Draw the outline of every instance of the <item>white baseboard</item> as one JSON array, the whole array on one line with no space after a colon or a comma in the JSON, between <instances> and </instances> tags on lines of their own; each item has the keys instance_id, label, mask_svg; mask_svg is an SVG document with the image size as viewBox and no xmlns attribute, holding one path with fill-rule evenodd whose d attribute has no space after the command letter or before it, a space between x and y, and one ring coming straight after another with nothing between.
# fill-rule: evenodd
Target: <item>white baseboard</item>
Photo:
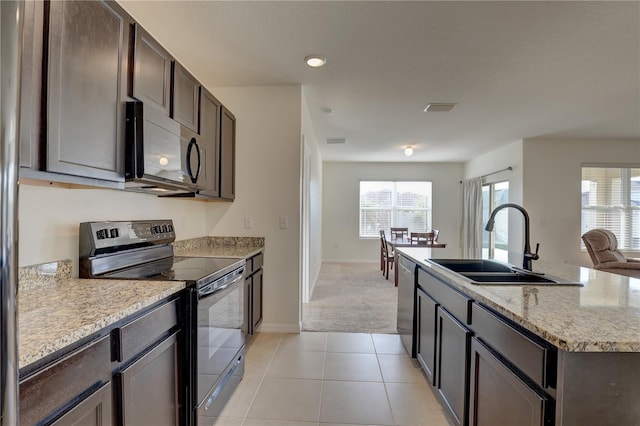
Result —
<instances>
[{"instance_id":1,"label":"white baseboard","mask_svg":"<svg viewBox=\"0 0 640 426\"><path fill-rule=\"evenodd\" d=\"M299 334L301 330L301 326L294 324L269 324L263 322L259 329L260 332L273 333L290 333Z\"/></svg>"},{"instance_id":2,"label":"white baseboard","mask_svg":"<svg viewBox=\"0 0 640 426\"><path fill-rule=\"evenodd\" d=\"M323 258L322 263L350 263L371 264L375 264L380 262L379 260L373 261L369 260L351 259L338 259L334 260L330 259L324 259Z\"/></svg>"}]
</instances>

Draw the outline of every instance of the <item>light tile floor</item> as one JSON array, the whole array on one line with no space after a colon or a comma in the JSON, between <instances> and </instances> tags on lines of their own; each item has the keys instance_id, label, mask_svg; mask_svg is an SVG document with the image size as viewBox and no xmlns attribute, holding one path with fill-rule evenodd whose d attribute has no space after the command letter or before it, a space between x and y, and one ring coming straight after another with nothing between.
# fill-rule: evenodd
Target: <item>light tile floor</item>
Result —
<instances>
[{"instance_id":1,"label":"light tile floor","mask_svg":"<svg viewBox=\"0 0 640 426\"><path fill-rule=\"evenodd\" d=\"M449 426L448 421L420 369L405 353L398 335L350 333L303 332L299 334L258 333L248 345L244 378L214 425L228 426L263 426L364 425Z\"/></svg>"}]
</instances>

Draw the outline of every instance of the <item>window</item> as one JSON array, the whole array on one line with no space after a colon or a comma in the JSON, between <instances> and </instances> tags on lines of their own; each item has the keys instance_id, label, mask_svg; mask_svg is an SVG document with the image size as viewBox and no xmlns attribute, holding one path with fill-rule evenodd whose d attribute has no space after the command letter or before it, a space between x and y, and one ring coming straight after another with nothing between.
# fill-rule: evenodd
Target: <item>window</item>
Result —
<instances>
[{"instance_id":1,"label":"window","mask_svg":"<svg viewBox=\"0 0 640 426\"><path fill-rule=\"evenodd\" d=\"M618 240L618 249L640 251L640 167L614 167L582 166L581 196L582 201L581 214L581 235L593 228L606 228L615 234ZM583 250L585 248L583 242L581 242Z\"/></svg>"},{"instance_id":2,"label":"window","mask_svg":"<svg viewBox=\"0 0 640 426\"><path fill-rule=\"evenodd\" d=\"M380 237L379 231L384 229L388 236L391 227L408 227L410 232L424 232L431 229L432 195L432 182L426 182L360 181L360 206L359 233L360 237Z\"/></svg>"},{"instance_id":3,"label":"window","mask_svg":"<svg viewBox=\"0 0 640 426\"><path fill-rule=\"evenodd\" d=\"M508 261L508 211L504 210L496 214L495 221L494 232L483 231L483 258L491 258L504 261ZM493 209L502 204L508 203L509 197L509 181L492 183L483 185L483 224L486 224Z\"/></svg>"}]
</instances>

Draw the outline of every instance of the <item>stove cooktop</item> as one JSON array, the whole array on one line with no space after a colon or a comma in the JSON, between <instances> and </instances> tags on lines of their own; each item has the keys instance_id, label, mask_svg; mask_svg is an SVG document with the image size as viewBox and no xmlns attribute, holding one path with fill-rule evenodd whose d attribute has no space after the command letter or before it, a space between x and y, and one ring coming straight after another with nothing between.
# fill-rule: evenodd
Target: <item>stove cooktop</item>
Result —
<instances>
[{"instance_id":1,"label":"stove cooktop","mask_svg":"<svg viewBox=\"0 0 640 426\"><path fill-rule=\"evenodd\" d=\"M199 286L212 281L244 265L245 259L231 258L193 257L186 257L174 256L105 274L101 277L128 279L148 280L185 281L189 285L195 285Z\"/></svg>"}]
</instances>

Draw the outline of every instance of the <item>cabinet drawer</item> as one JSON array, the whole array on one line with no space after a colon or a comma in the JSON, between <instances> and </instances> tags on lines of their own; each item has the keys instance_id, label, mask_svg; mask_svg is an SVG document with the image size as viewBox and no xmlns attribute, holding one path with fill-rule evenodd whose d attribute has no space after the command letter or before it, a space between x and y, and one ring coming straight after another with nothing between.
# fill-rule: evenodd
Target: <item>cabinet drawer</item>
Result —
<instances>
[{"instance_id":1,"label":"cabinet drawer","mask_svg":"<svg viewBox=\"0 0 640 426\"><path fill-rule=\"evenodd\" d=\"M418 269L418 285L436 301L461 322L471 324L471 305L473 301L469 298L421 269Z\"/></svg>"},{"instance_id":2,"label":"cabinet drawer","mask_svg":"<svg viewBox=\"0 0 640 426\"><path fill-rule=\"evenodd\" d=\"M172 328L178 324L178 319L179 299L174 300L156 308L127 324L121 327L117 328L113 331L114 343L114 352L111 358L115 361L123 361L141 352Z\"/></svg>"},{"instance_id":3,"label":"cabinet drawer","mask_svg":"<svg viewBox=\"0 0 640 426\"><path fill-rule=\"evenodd\" d=\"M71 403L75 403L78 397L84 397L90 389L94 389L99 383L107 383L110 379L110 361L109 356L110 350L109 337L105 336L101 339L78 349L63 357L58 361L20 383L20 416L21 424L26 425L37 424L68 407Z\"/></svg>"},{"instance_id":4,"label":"cabinet drawer","mask_svg":"<svg viewBox=\"0 0 640 426\"><path fill-rule=\"evenodd\" d=\"M544 341L536 339L535 336L528 336L486 308L474 302L472 309L473 329L478 337L500 354L542 388L555 386L553 378L555 372L551 372L555 363L555 349Z\"/></svg>"},{"instance_id":5,"label":"cabinet drawer","mask_svg":"<svg viewBox=\"0 0 640 426\"><path fill-rule=\"evenodd\" d=\"M263 257L264 257L263 253L260 253L246 260L246 276L248 276L254 273L258 270L262 268L263 264Z\"/></svg>"}]
</instances>

